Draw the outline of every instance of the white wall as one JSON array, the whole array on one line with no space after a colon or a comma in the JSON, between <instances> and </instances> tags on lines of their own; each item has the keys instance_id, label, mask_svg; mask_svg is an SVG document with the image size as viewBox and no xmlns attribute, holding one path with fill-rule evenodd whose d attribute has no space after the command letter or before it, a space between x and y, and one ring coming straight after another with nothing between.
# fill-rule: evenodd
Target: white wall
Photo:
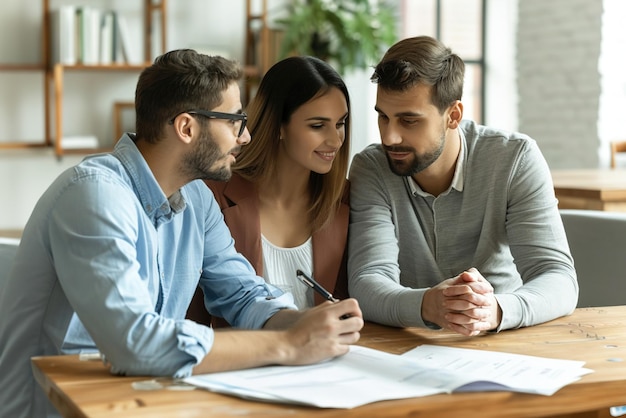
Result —
<instances>
[{"instance_id":1,"label":"white wall","mask_svg":"<svg viewBox=\"0 0 626 418\"><path fill-rule=\"evenodd\" d=\"M518 0L487 0L487 13L486 17L487 33L485 56L486 63L485 102L485 111L484 124L511 131L518 131L518 119L517 110L518 100L515 65L517 25Z\"/></svg>"},{"instance_id":2,"label":"white wall","mask_svg":"<svg viewBox=\"0 0 626 418\"><path fill-rule=\"evenodd\" d=\"M245 13L245 0L225 2L198 0L168 1L168 34L167 49L190 47L209 52L224 53L237 60L243 60ZM65 156L58 160L50 150L0 150L0 229L21 229L25 224L37 200L53 179L64 170L80 161L81 156ZM103 142L113 140L112 115L112 101L132 101L137 73L90 73L69 73L66 78L65 130L68 135L96 132ZM516 129L512 44L515 28L514 20L517 0L488 0L490 9L488 25L495 25L497 36L487 45L494 53L487 51L489 84L486 118L488 122L509 129ZM41 139L43 135L43 79L40 73L14 73L0 72L0 141ZM40 38L40 3L36 0L30 1L39 7L23 7L23 0L3 0L3 12L0 16L0 56L3 62L37 62L39 58ZM379 140L374 109L375 87L369 80L371 70L363 70L344 75L350 91L353 110L353 129L352 154L356 153L368 144ZM101 4L106 6L123 8L131 20L140 21L142 0L84 0L82 4ZM51 5L79 3L79 0L51 0ZM140 28L134 24L135 37L139 38ZM272 12L276 12L276 3L270 2Z\"/></svg>"}]
</instances>

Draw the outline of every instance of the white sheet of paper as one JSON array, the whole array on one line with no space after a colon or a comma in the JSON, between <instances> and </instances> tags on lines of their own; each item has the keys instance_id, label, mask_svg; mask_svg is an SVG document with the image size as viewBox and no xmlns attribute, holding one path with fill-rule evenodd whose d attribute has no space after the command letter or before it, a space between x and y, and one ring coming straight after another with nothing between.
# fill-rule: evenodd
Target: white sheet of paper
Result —
<instances>
[{"instance_id":1,"label":"white sheet of paper","mask_svg":"<svg viewBox=\"0 0 626 418\"><path fill-rule=\"evenodd\" d=\"M430 345L422 345L403 354L402 357L412 359L424 367L450 371L459 376L455 386L457 391L511 390L521 392L545 395L552 395L563 386L578 380L584 375L593 371L583 368L585 362L488 351Z\"/></svg>"}]
</instances>

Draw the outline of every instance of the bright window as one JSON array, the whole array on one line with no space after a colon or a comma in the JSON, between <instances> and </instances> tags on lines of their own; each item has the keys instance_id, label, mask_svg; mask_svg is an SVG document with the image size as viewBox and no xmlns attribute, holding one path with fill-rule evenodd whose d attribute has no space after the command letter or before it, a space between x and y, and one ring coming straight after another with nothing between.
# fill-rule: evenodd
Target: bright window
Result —
<instances>
[{"instance_id":1,"label":"bright window","mask_svg":"<svg viewBox=\"0 0 626 418\"><path fill-rule=\"evenodd\" d=\"M404 38L421 35L427 35L439 39L463 59L466 65L463 99L464 107L464 118L472 119L479 123L483 123L484 112L485 72L484 50L485 44L485 0L402 0L400 13L401 19L401 36Z\"/></svg>"}]
</instances>

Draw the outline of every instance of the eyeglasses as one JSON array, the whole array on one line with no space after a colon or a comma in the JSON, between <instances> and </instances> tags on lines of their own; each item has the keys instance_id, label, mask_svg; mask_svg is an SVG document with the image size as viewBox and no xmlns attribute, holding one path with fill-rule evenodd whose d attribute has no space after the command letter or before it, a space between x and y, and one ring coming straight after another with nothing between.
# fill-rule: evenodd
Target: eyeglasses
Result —
<instances>
[{"instance_id":1,"label":"eyeglasses","mask_svg":"<svg viewBox=\"0 0 626 418\"><path fill-rule=\"evenodd\" d=\"M189 110L181 113L188 113L192 115L198 115L209 118L214 119L219 119L230 120L234 122L234 125L237 131L237 137L241 137L246 127L247 121L247 115L245 112L239 113L228 113L211 111L199 110ZM169 121L169 124L174 124L175 117Z\"/></svg>"}]
</instances>

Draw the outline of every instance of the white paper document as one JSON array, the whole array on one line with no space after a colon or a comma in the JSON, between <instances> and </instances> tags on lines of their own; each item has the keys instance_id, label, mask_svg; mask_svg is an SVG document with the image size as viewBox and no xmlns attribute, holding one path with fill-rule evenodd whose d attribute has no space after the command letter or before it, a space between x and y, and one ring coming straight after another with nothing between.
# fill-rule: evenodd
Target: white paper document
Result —
<instances>
[{"instance_id":1,"label":"white paper document","mask_svg":"<svg viewBox=\"0 0 626 418\"><path fill-rule=\"evenodd\" d=\"M422 345L402 355L402 357L413 360L422 367L437 371L450 373L450 387L454 387L454 392L507 390L511 391L547 395L551 395L564 386L577 380L582 376L593 371L583 368L584 362L488 351L429 345ZM436 378L436 383L441 380Z\"/></svg>"},{"instance_id":2,"label":"white paper document","mask_svg":"<svg viewBox=\"0 0 626 418\"><path fill-rule=\"evenodd\" d=\"M352 346L348 354L325 362L306 366L269 366L238 371L200 375L185 378L185 382L216 392L263 401L300 404L328 408L351 408L377 401L418 397L457 391L478 391L506 390L551 395L559 389L592 371L581 367L585 363L565 360L558 360L483 351L424 345L401 356L359 346Z\"/></svg>"}]
</instances>

